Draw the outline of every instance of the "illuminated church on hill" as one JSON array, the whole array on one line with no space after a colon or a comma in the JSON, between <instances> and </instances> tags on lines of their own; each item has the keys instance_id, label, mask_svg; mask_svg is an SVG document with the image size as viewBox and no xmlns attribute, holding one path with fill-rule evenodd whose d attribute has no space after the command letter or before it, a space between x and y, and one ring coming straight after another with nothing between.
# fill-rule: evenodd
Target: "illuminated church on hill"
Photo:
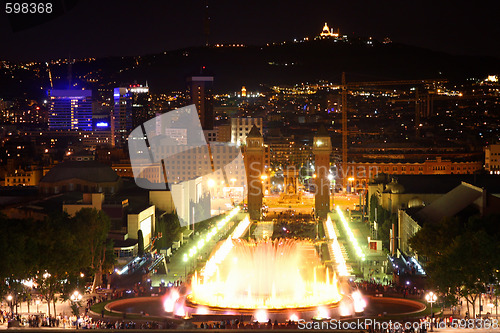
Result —
<instances>
[{"instance_id":1,"label":"illuminated church on hill","mask_svg":"<svg viewBox=\"0 0 500 333\"><path fill-rule=\"evenodd\" d=\"M324 38L331 37L338 38L339 36L339 31L338 27L335 33L333 28L329 28L327 23L325 21L325 24L323 28L321 34L320 32L320 37Z\"/></svg>"}]
</instances>

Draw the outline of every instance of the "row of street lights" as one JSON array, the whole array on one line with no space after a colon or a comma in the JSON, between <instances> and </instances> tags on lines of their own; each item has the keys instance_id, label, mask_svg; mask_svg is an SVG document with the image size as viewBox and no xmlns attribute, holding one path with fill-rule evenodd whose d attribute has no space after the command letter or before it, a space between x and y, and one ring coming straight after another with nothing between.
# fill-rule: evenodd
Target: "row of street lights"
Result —
<instances>
[{"instance_id":1,"label":"row of street lights","mask_svg":"<svg viewBox=\"0 0 500 333\"><path fill-rule=\"evenodd\" d=\"M187 270L186 266L189 259L194 257L195 259L198 252L205 244L209 243L212 238L238 213L240 207L236 207L231 210L228 215L223 218L217 222L215 226L210 229L206 234L205 238L202 237L198 242L198 244L191 248L188 253L184 253L183 258L184 265L185 269L185 273L184 275L187 279Z\"/></svg>"},{"instance_id":2,"label":"row of street lights","mask_svg":"<svg viewBox=\"0 0 500 333\"><path fill-rule=\"evenodd\" d=\"M9 307L11 308L11 313L13 310L13 303L14 297L12 295L8 295L6 298L8 302ZM35 303L37 307L37 313L38 311L38 307L41 302L40 299L36 299L35 302ZM17 304L16 306L16 314L17 312Z\"/></svg>"},{"instance_id":3,"label":"row of street lights","mask_svg":"<svg viewBox=\"0 0 500 333\"><path fill-rule=\"evenodd\" d=\"M361 261L365 261L365 255L352 231L349 226L348 222L341 209L339 206L336 206L336 210L344 227L345 230L350 241L353 246L355 252L358 257Z\"/></svg>"},{"instance_id":4,"label":"row of street lights","mask_svg":"<svg viewBox=\"0 0 500 333\"><path fill-rule=\"evenodd\" d=\"M76 290L70 297L70 300L74 302L77 302L81 300L82 299L82 295ZM10 309L11 307L11 312L13 312L13 302L14 298L12 295L8 295L6 298L8 302ZM36 299L35 301L36 307L36 311L38 314L39 310L39 306L41 303L40 299ZM17 305L16 307L16 313L17 311Z\"/></svg>"}]
</instances>

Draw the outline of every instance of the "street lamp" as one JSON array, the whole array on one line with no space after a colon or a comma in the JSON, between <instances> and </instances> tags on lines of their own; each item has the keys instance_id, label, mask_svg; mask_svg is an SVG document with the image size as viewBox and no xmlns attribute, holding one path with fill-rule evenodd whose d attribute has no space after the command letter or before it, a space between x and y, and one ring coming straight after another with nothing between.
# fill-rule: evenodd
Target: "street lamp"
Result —
<instances>
[{"instance_id":1,"label":"street lamp","mask_svg":"<svg viewBox=\"0 0 500 333\"><path fill-rule=\"evenodd\" d=\"M349 177L348 180L350 182L349 187L349 191L348 193L352 192L353 183L355 179L353 178L355 177Z\"/></svg>"},{"instance_id":2,"label":"street lamp","mask_svg":"<svg viewBox=\"0 0 500 333\"><path fill-rule=\"evenodd\" d=\"M70 297L71 301L76 302L80 301L82 298L82 296L76 289L73 294Z\"/></svg>"},{"instance_id":3,"label":"street lamp","mask_svg":"<svg viewBox=\"0 0 500 333\"><path fill-rule=\"evenodd\" d=\"M11 313L13 313L13 305L12 303L13 297L12 295L8 295L7 298L9 305L11 309Z\"/></svg>"},{"instance_id":4,"label":"street lamp","mask_svg":"<svg viewBox=\"0 0 500 333\"><path fill-rule=\"evenodd\" d=\"M426 301L431 304L431 330L429 331L433 332L433 310L432 312L433 303L436 302L437 298L436 294L434 294L431 290L425 297Z\"/></svg>"}]
</instances>

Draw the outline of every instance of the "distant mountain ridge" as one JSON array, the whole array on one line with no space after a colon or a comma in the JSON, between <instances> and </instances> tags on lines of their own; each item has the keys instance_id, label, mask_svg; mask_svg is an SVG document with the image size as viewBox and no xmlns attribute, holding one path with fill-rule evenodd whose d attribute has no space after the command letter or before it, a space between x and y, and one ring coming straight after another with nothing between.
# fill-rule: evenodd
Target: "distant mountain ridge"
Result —
<instances>
[{"instance_id":1,"label":"distant mountain ridge","mask_svg":"<svg viewBox=\"0 0 500 333\"><path fill-rule=\"evenodd\" d=\"M348 72L348 80L364 81L381 80L435 78L446 78L459 81L472 77L481 78L500 71L500 61L492 57L456 56L401 44L376 44L370 46L359 43L355 44L336 43L326 40L273 46L223 47L198 47L142 57L138 68L123 75L121 79L126 80L140 79L138 75L143 75L153 88L165 85L165 89L173 89L184 84L184 77L195 72L203 66L215 74L214 88L218 91L238 90L243 85L251 89L259 85L292 84L322 80L339 83L342 71Z\"/></svg>"},{"instance_id":2,"label":"distant mountain ridge","mask_svg":"<svg viewBox=\"0 0 500 333\"><path fill-rule=\"evenodd\" d=\"M378 42L368 45L360 40L348 43L329 40L316 40L293 43L289 42L284 44L265 46L225 47L194 47L143 56L103 58L90 62L78 62L72 65L72 76L76 81L84 75L98 73L100 79L104 78L109 85L118 86L135 82L143 83L147 80L153 93L185 89L185 77L197 73L203 65L215 76L214 88L216 92L225 92L239 90L243 84L250 90L256 90L260 85L291 84L319 81L340 82L341 73L345 70L349 81L395 80L400 79L444 78L454 81L461 81L471 77L483 79L489 74L500 74L500 60L493 57L467 56L458 56L417 47L396 43L383 44ZM67 65L51 66L53 77L61 77L55 82L56 87L65 87L68 70ZM0 77L0 94L5 89L10 90L15 82L10 82L8 77L2 73ZM42 75L35 86L40 90L40 84L46 87L48 82ZM82 82L83 86L92 87L92 83Z\"/></svg>"}]
</instances>

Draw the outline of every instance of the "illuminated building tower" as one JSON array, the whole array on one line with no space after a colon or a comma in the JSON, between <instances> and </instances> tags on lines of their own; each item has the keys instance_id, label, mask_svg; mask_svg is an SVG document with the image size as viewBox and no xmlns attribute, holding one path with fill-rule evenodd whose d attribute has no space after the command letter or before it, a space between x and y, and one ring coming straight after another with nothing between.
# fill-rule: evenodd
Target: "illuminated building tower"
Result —
<instances>
[{"instance_id":1,"label":"illuminated building tower","mask_svg":"<svg viewBox=\"0 0 500 333\"><path fill-rule=\"evenodd\" d=\"M118 146L122 146L126 143L126 139L129 131L133 129L132 114L132 95L127 88L123 87L114 89L114 108L111 121L112 125L112 133L114 137L113 143L114 143Z\"/></svg>"},{"instance_id":2,"label":"illuminated building tower","mask_svg":"<svg viewBox=\"0 0 500 333\"><path fill-rule=\"evenodd\" d=\"M200 120L203 130L213 130L214 124L214 115L213 102L212 89L214 77L206 75L200 75L198 76L193 76L188 78L188 87L190 94L191 99L191 103L196 105Z\"/></svg>"},{"instance_id":3,"label":"illuminated building tower","mask_svg":"<svg viewBox=\"0 0 500 333\"><path fill-rule=\"evenodd\" d=\"M263 188L262 184L263 180L261 178L263 174L264 164L264 147L263 138L257 127L254 124L246 139L245 162L245 169L247 176L247 188L248 210L251 219L255 220L259 220L261 216L261 211L263 199Z\"/></svg>"},{"instance_id":4,"label":"illuminated building tower","mask_svg":"<svg viewBox=\"0 0 500 333\"><path fill-rule=\"evenodd\" d=\"M50 97L49 118L49 130L92 130L92 92L89 90L50 90L49 93Z\"/></svg>"},{"instance_id":5,"label":"illuminated building tower","mask_svg":"<svg viewBox=\"0 0 500 333\"><path fill-rule=\"evenodd\" d=\"M139 85L135 85L131 86L128 90L131 95L132 99L132 128L135 128L150 119L153 118L154 114L151 114L149 108L149 88L146 82L146 86Z\"/></svg>"},{"instance_id":6,"label":"illuminated building tower","mask_svg":"<svg viewBox=\"0 0 500 333\"><path fill-rule=\"evenodd\" d=\"M128 88L124 87L114 88L114 107L111 124L113 134L115 138L114 142L120 146L124 144L128 135L132 129L137 127L153 117L149 113L148 103L149 95L149 86L133 85Z\"/></svg>"},{"instance_id":7,"label":"illuminated building tower","mask_svg":"<svg viewBox=\"0 0 500 333\"><path fill-rule=\"evenodd\" d=\"M330 155L332 151L331 139L324 126L321 126L314 137L313 148L313 153L315 157L315 176L316 174L315 183L315 214L321 218L326 218L327 214L330 210L330 181L328 177L330 173Z\"/></svg>"},{"instance_id":8,"label":"illuminated building tower","mask_svg":"<svg viewBox=\"0 0 500 333\"><path fill-rule=\"evenodd\" d=\"M247 95L247 91L245 86L242 86L241 91L241 97L246 97Z\"/></svg>"}]
</instances>

